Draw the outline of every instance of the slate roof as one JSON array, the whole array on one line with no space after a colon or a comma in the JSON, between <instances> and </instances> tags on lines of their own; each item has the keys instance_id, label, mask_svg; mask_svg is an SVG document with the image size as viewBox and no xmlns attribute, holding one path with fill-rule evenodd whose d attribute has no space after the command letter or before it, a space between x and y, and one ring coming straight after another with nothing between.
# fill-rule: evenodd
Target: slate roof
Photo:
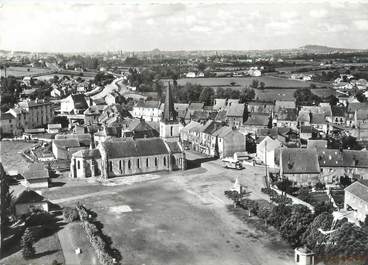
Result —
<instances>
[{"instance_id":1,"label":"slate roof","mask_svg":"<svg viewBox=\"0 0 368 265\"><path fill-rule=\"evenodd\" d=\"M218 110L221 109L225 108L226 106L226 99L217 98L215 99L214 100L214 104L213 108Z\"/></svg>"},{"instance_id":2,"label":"slate roof","mask_svg":"<svg viewBox=\"0 0 368 265\"><path fill-rule=\"evenodd\" d=\"M42 202L46 201L45 198L36 192L32 190L28 189L30 190L23 190L17 197L15 201L15 204L34 203Z\"/></svg>"},{"instance_id":3,"label":"slate roof","mask_svg":"<svg viewBox=\"0 0 368 265\"><path fill-rule=\"evenodd\" d=\"M245 108L245 104L232 103L229 107L227 112L226 115L228 117L242 117L244 116Z\"/></svg>"},{"instance_id":4,"label":"slate roof","mask_svg":"<svg viewBox=\"0 0 368 265\"><path fill-rule=\"evenodd\" d=\"M348 192L354 195L362 200L367 203L368 203L368 183L365 181L357 181L345 188L345 192Z\"/></svg>"},{"instance_id":5,"label":"slate roof","mask_svg":"<svg viewBox=\"0 0 368 265\"><path fill-rule=\"evenodd\" d=\"M288 134L288 133L292 131L291 128L285 127L274 127L270 129L268 128L261 128L257 130L257 136L268 136L275 137L279 135L283 135L283 136Z\"/></svg>"},{"instance_id":6,"label":"slate roof","mask_svg":"<svg viewBox=\"0 0 368 265\"><path fill-rule=\"evenodd\" d=\"M119 139L108 141L101 143L101 147L106 151L107 157L111 159L118 158L132 157L149 156L165 154L170 154L164 142L161 138L143 138L135 140L131 138L126 138L124 139Z\"/></svg>"},{"instance_id":7,"label":"slate roof","mask_svg":"<svg viewBox=\"0 0 368 265\"><path fill-rule=\"evenodd\" d=\"M191 116L191 120L200 121L207 120L209 117L209 113L207 111L201 110L195 110Z\"/></svg>"},{"instance_id":8,"label":"slate roof","mask_svg":"<svg viewBox=\"0 0 368 265\"><path fill-rule=\"evenodd\" d=\"M182 149L180 147L178 142L166 142L166 143L168 146L172 154L173 153L182 153Z\"/></svg>"},{"instance_id":9,"label":"slate roof","mask_svg":"<svg viewBox=\"0 0 368 265\"><path fill-rule=\"evenodd\" d=\"M273 112L274 108L274 106L272 103L258 102L248 102L247 105L248 112L256 112L265 113L269 113Z\"/></svg>"},{"instance_id":10,"label":"slate roof","mask_svg":"<svg viewBox=\"0 0 368 265\"><path fill-rule=\"evenodd\" d=\"M142 119L134 119L128 126L127 130L130 131L131 131L137 134L143 134L147 137L155 137L159 136L159 133L148 124Z\"/></svg>"},{"instance_id":11,"label":"slate roof","mask_svg":"<svg viewBox=\"0 0 368 265\"><path fill-rule=\"evenodd\" d=\"M362 109L368 109L368 102L360 103L362 102L353 102L348 104L348 108L347 109L348 113L353 113L357 110Z\"/></svg>"},{"instance_id":12,"label":"slate roof","mask_svg":"<svg viewBox=\"0 0 368 265\"><path fill-rule=\"evenodd\" d=\"M233 129L231 127L227 126L224 126L220 128L212 133L212 136L216 136L220 138L222 138L231 133L232 133Z\"/></svg>"},{"instance_id":13,"label":"slate roof","mask_svg":"<svg viewBox=\"0 0 368 265\"><path fill-rule=\"evenodd\" d=\"M286 148L281 150L282 162L281 166L284 174L302 174L306 173L313 174L320 174L320 167L319 167L317 151L314 149L287 148Z\"/></svg>"},{"instance_id":14,"label":"slate roof","mask_svg":"<svg viewBox=\"0 0 368 265\"><path fill-rule=\"evenodd\" d=\"M269 116L268 114L254 113L252 114L250 114L246 122L243 123L243 125L247 125L262 126L267 126L269 122Z\"/></svg>"},{"instance_id":15,"label":"slate roof","mask_svg":"<svg viewBox=\"0 0 368 265\"><path fill-rule=\"evenodd\" d=\"M77 109L87 109L88 107L88 105L85 98L83 94L74 94L76 95L71 95L71 97L74 103L74 108Z\"/></svg>"},{"instance_id":16,"label":"slate roof","mask_svg":"<svg viewBox=\"0 0 368 265\"><path fill-rule=\"evenodd\" d=\"M87 109L84 111L84 115L100 115L107 106L108 105L93 105L91 106Z\"/></svg>"},{"instance_id":17,"label":"slate roof","mask_svg":"<svg viewBox=\"0 0 368 265\"><path fill-rule=\"evenodd\" d=\"M325 124L326 122L326 118L325 114L312 114L312 118L310 122L312 124Z\"/></svg>"},{"instance_id":18,"label":"slate roof","mask_svg":"<svg viewBox=\"0 0 368 265\"><path fill-rule=\"evenodd\" d=\"M336 149L322 149L318 151L318 157L320 166L325 167L343 167L368 168L368 151L346 150L341 151Z\"/></svg>"}]
</instances>

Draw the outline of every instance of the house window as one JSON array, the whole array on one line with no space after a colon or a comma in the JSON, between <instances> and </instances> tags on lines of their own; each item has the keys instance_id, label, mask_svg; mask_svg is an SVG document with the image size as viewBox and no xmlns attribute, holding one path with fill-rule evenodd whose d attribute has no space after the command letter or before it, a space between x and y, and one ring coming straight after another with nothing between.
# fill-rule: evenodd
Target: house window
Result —
<instances>
[{"instance_id":1,"label":"house window","mask_svg":"<svg viewBox=\"0 0 368 265\"><path fill-rule=\"evenodd\" d=\"M77 168L80 169L80 161L77 161Z\"/></svg>"},{"instance_id":2,"label":"house window","mask_svg":"<svg viewBox=\"0 0 368 265\"><path fill-rule=\"evenodd\" d=\"M170 136L173 136L173 126L171 126L170 129Z\"/></svg>"},{"instance_id":3,"label":"house window","mask_svg":"<svg viewBox=\"0 0 368 265\"><path fill-rule=\"evenodd\" d=\"M298 263L300 260L299 254L297 254L296 257L296 262Z\"/></svg>"},{"instance_id":4,"label":"house window","mask_svg":"<svg viewBox=\"0 0 368 265\"><path fill-rule=\"evenodd\" d=\"M128 160L128 169L131 169L131 162L132 161Z\"/></svg>"},{"instance_id":5,"label":"house window","mask_svg":"<svg viewBox=\"0 0 368 265\"><path fill-rule=\"evenodd\" d=\"M158 164L158 160L156 156L155 158L155 164L156 168Z\"/></svg>"},{"instance_id":6,"label":"house window","mask_svg":"<svg viewBox=\"0 0 368 265\"><path fill-rule=\"evenodd\" d=\"M163 162L164 166L166 166L166 157L164 157Z\"/></svg>"},{"instance_id":7,"label":"house window","mask_svg":"<svg viewBox=\"0 0 368 265\"><path fill-rule=\"evenodd\" d=\"M146 158L146 167L149 167L149 160L150 159Z\"/></svg>"},{"instance_id":8,"label":"house window","mask_svg":"<svg viewBox=\"0 0 368 265\"><path fill-rule=\"evenodd\" d=\"M122 171L122 162L123 161L119 160L119 170Z\"/></svg>"},{"instance_id":9,"label":"house window","mask_svg":"<svg viewBox=\"0 0 368 265\"><path fill-rule=\"evenodd\" d=\"M113 166L112 161L109 161L110 173L113 169Z\"/></svg>"},{"instance_id":10,"label":"house window","mask_svg":"<svg viewBox=\"0 0 368 265\"><path fill-rule=\"evenodd\" d=\"M141 160L137 159L137 168L140 168L140 161Z\"/></svg>"}]
</instances>

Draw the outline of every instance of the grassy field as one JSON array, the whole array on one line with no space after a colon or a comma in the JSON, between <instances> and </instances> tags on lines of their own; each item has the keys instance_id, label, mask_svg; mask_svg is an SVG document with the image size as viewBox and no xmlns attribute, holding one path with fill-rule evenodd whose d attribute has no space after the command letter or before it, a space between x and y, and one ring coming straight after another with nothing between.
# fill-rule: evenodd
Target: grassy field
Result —
<instances>
[{"instance_id":1,"label":"grassy field","mask_svg":"<svg viewBox=\"0 0 368 265\"><path fill-rule=\"evenodd\" d=\"M9 256L5 258L0 260L1 265L15 265L44 264L51 264L54 259L60 264L64 264L64 258L63 254L57 234L52 235L41 239L34 244L34 247L36 252L35 257L29 260L25 260L22 255L22 251L20 250Z\"/></svg>"},{"instance_id":2,"label":"grassy field","mask_svg":"<svg viewBox=\"0 0 368 265\"><path fill-rule=\"evenodd\" d=\"M30 75L37 74L50 73L48 72L53 71L52 69L44 68L31 67L19 66L11 66L6 69L6 73L8 77L9 76L11 75L17 77L29 76ZM4 70L1 70L1 76L3 76L5 75Z\"/></svg>"},{"instance_id":3,"label":"grassy field","mask_svg":"<svg viewBox=\"0 0 368 265\"><path fill-rule=\"evenodd\" d=\"M235 82L235 86L242 86L240 87L249 86L253 80L257 80L260 82L264 82L266 87L277 87L290 88L309 87L313 83L319 86L323 86L327 85L313 82L307 82L274 77L270 76L262 76L260 77L240 77L218 78L183 78L177 80L179 85L184 85L187 83L198 84L204 86L231 86L230 83ZM162 80L165 84L167 80Z\"/></svg>"},{"instance_id":4,"label":"grassy field","mask_svg":"<svg viewBox=\"0 0 368 265\"><path fill-rule=\"evenodd\" d=\"M21 154L22 151L34 145L33 143L29 143L21 141L0 141L0 161L6 171L15 170L19 172L20 172L27 167L28 163L24 157Z\"/></svg>"}]
</instances>

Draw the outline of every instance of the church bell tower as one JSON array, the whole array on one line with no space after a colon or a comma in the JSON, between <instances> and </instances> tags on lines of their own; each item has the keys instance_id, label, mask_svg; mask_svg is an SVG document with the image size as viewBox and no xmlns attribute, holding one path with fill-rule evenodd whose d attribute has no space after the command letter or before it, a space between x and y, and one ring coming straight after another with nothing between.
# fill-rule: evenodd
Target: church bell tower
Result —
<instances>
[{"instance_id":1,"label":"church bell tower","mask_svg":"<svg viewBox=\"0 0 368 265\"><path fill-rule=\"evenodd\" d=\"M164 110L162 114L161 120L160 123L160 137L165 140L168 141L179 141L179 125L180 125L177 119L177 113L175 110L173 101L172 97L170 81L166 90Z\"/></svg>"}]
</instances>

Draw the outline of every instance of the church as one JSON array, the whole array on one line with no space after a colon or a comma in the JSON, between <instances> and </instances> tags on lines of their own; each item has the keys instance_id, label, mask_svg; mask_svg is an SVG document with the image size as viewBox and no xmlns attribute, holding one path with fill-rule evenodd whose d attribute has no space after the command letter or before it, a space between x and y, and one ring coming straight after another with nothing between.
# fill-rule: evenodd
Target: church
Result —
<instances>
[{"instance_id":1,"label":"church","mask_svg":"<svg viewBox=\"0 0 368 265\"><path fill-rule=\"evenodd\" d=\"M70 177L75 178L99 177L106 179L114 177L148 173L153 173L162 171L185 170L186 166L186 160L184 150L179 139L180 124L177 118L177 113L174 108L170 84L167 88L164 109L160 123L160 137L147 138L136 138L131 137L115 138L99 143L95 149L92 145L89 150L80 150L72 155L70 170Z\"/></svg>"}]
</instances>

